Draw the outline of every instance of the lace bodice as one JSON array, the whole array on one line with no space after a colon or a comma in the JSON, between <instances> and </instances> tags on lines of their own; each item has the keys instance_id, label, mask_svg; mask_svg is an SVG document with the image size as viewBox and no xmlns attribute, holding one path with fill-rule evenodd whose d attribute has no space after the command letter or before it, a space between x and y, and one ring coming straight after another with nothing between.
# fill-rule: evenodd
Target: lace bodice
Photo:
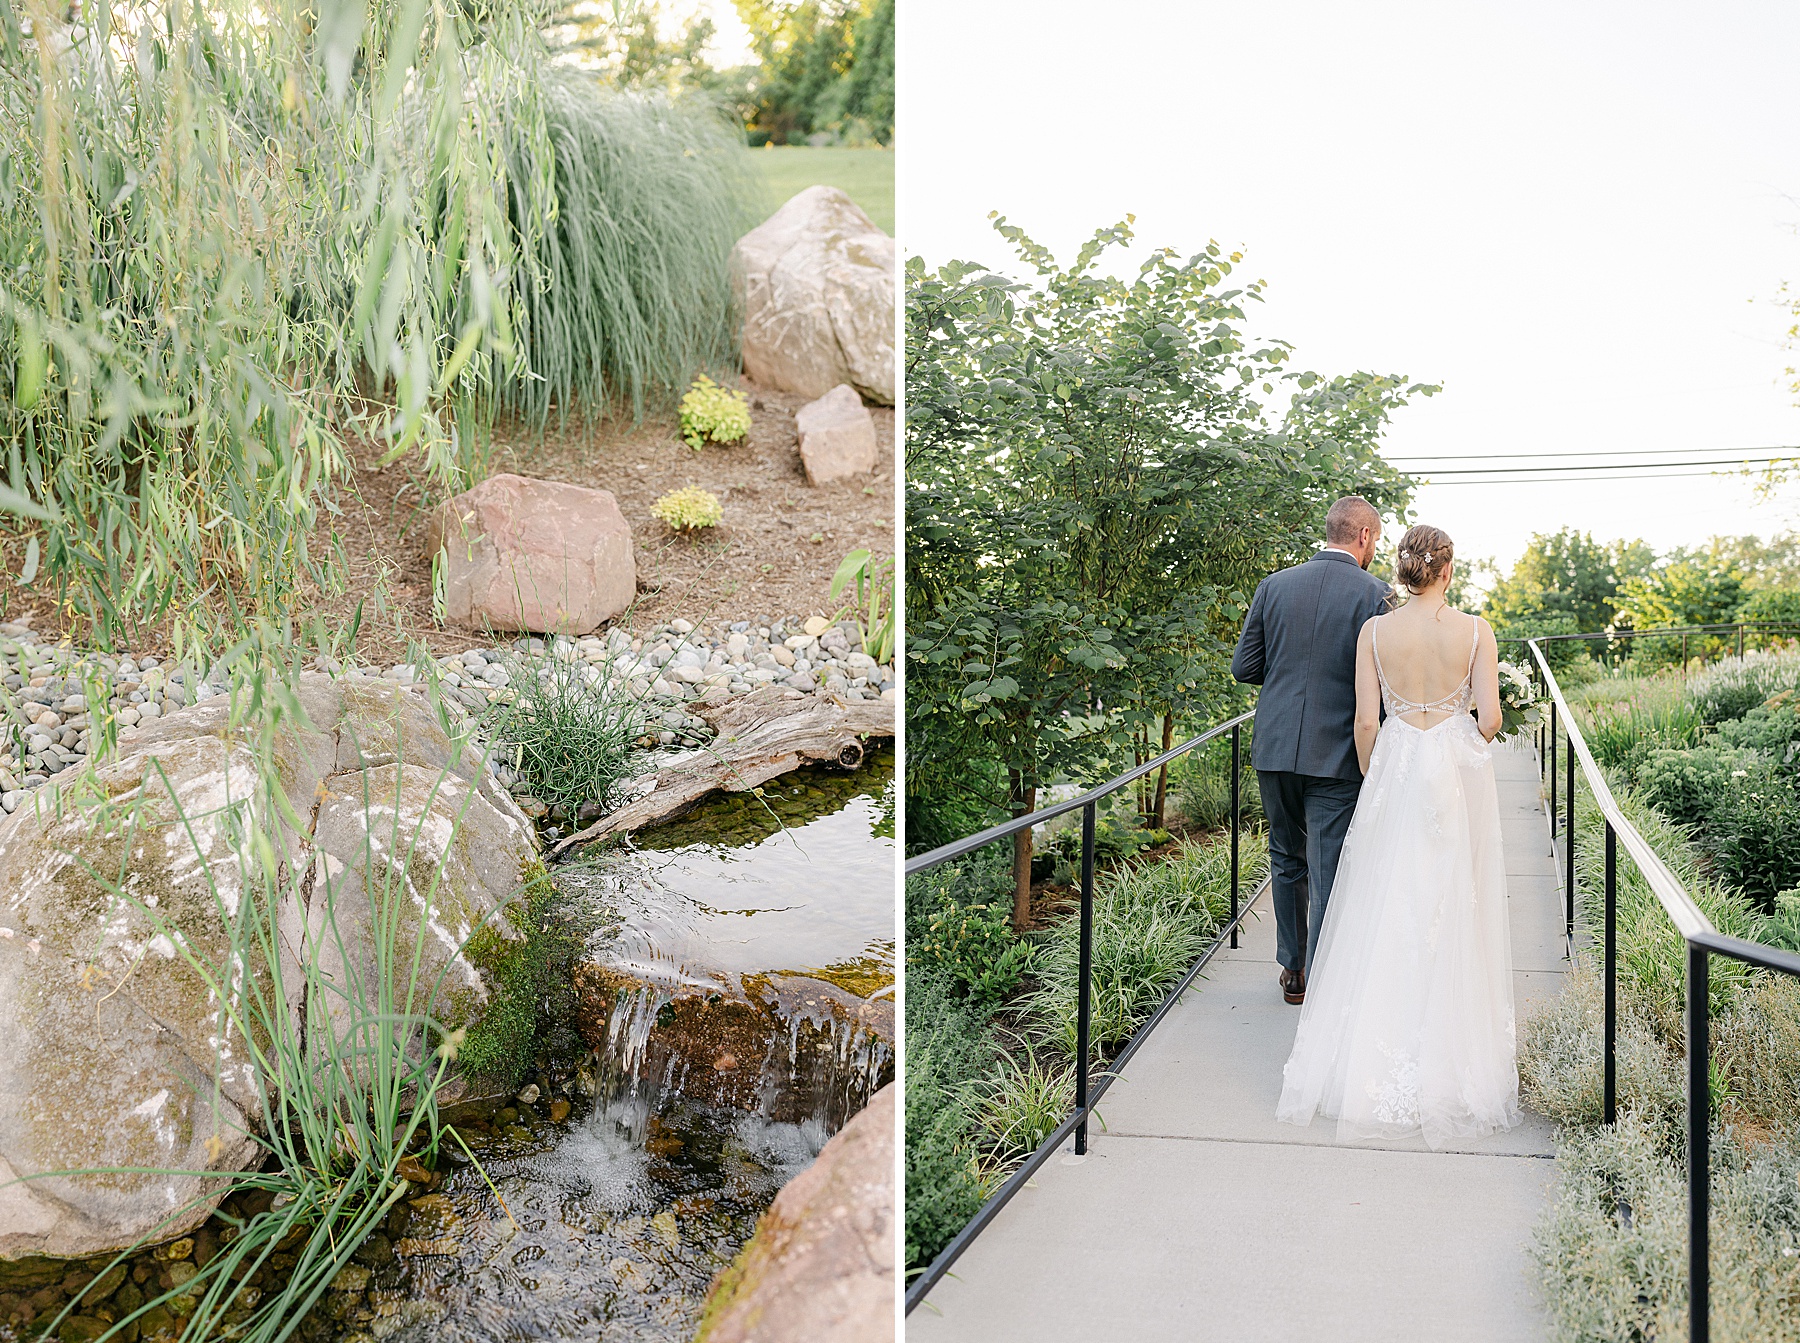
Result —
<instances>
[{"instance_id":1,"label":"lace bodice","mask_svg":"<svg viewBox=\"0 0 1800 1343\"><path fill-rule=\"evenodd\" d=\"M1466 713L1473 700L1472 674L1479 636L1479 622L1472 620L1472 635L1468 663L1463 678L1457 687L1447 695L1428 702L1415 702L1397 694L1390 685L1381 664L1378 643L1379 617L1370 626L1371 645L1385 712L1392 718L1415 713Z\"/></svg>"}]
</instances>

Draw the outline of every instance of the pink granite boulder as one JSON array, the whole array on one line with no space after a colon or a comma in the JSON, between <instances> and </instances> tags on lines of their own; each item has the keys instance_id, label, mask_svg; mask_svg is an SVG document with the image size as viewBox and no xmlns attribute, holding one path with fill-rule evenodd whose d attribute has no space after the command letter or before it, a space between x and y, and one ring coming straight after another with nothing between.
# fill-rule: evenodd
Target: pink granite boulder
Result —
<instances>
[{"instance_id":1,"label":"pink granite boulder","mask_svg":"<svg viewBox=\"0 0 1800 1343\"><path fill-rule=\"evenodd\" d=\"M802 407L796 414L800 453L809 483L815 486L853 478L873 471L878 456L873 417L854 388L842 383L822 397Z\"/></svg>"},{"instance_id":2,"label":"pink granite boulder","mask_svg":"<svg viewBox=\"0 0 1800 1343\"><path fill-rule=\"evenodd\" d=\"M824 1147L816 1162L782 1189L738 1259L714 1284L695 1343L889 1343L894 1337L896 1288L895 1193L896 1088L890 1083Z\"/></svg>"},{"instance_id":3,"label":"pink granite boulder","mask_svg":"<svg viewBox=\"0 0 1800 1343\"><path fill-rule=\"evenodd\" d=\"M438 507L428 528L428 554L440 555L447 621L466 628L584 634L625 611L636 593L635 557L630 529L611 492L499 473Z\"/></svg>"}]
</instances>

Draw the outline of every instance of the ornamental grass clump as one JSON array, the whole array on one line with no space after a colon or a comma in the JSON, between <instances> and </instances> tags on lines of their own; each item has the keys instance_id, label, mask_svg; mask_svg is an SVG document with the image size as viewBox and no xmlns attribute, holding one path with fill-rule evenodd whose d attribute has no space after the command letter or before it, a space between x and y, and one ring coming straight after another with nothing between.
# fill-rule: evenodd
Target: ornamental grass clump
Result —
<instances>
[{"instance_id":1,"label":"ornamental grass clump","mask_svg":"<svg viewBox=\"0 0 1800 1343\"><path fill-rule=\"evenodd\" d=\"M552 656L516 656L505 663L510 676L506 693L489 711L486 726L494 750L540 800L573 814L586 803L605 814L623 803L628 786L640 771L634 757L636 742L648 730L643 707L618 672Z\"/></svg>"},{"instance_id":2,"label":"ornamental grass clump","mask_svg":"<svg viewBox=\"0 0 1800 1343\"><path fill-rule=\"evenodd\" d=\"M721 501L710 492L698 487L688 486L671 492L657 499L651 507L652 514L664 522L672 530L689 534L716 526L722 521L723 511Z\"/></svg>"},{"instance_id":3,"label":"ornamental grass clump","mask_svg":"<svg viewBox=\"0 0 1800 1343\"><path fill-rule=\"evenodd\" d=\"M1230 847L1222 844L1187 844L1180 856L1156 862L1127 863L1109 872L1096 884L1093 926L1090 1039L1097 1051L1122 1046L1199 957L1228 915L1230 899ZM1073 1057L1077 1043L1079 916L1071 914L1057 920L1033 961L1039 988L1025 1000L1026 1012L1056 1047ZM1267 839L1257 831L1246 831L1240 844L1241 892L1246 899L1261 881L1267 865Z\"/></svg>"},{"instance_id":4,"label":"ornamental grass clump","mask_svg":"<svg viewBox=\"0 0 1800 1343\"><path fill-rule=\"evenodd\" d=\"M759 221L751 207L760 190L739 133L698 99L675 103L654 94L606 89L592 73L549 63L533 74L544 134L525 121L503 139L503 162L510 178L553 193L555 216L520 253L519 356L524 369L497 367L502 406L541 426L553 411L629 409L639 416L652 400L665 404L701 369L735 362L737 323L728 261L735 241ZM708 412L721 430L739 413L743 428L710 435L723 442L748 432L748 406L739 397L736 412L723 405Z\"/></svg>"},{"instance_id":5,"label":"ornamental grass clump","mask_svg":"<svg viewBox=\"0 0 1800 1343\"><path fill-rule=\"evenodd\" d=\"M682 436L690 448L699 451L707 442L718 443L740 442L747 438L751 427L750 411L747 397L741 392L719 386L702 374L682 399L680 409L680 425Z\"/></svg>"}]
</instances>

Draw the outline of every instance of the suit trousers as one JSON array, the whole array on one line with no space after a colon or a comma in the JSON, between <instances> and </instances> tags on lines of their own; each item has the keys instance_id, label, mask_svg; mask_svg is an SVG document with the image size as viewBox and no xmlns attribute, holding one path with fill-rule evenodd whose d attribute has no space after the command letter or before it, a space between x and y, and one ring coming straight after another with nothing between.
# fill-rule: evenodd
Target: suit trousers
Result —
<instances>
[{"instance_id":1,"label":"suit trousers","mask_svg":"<svg viewBox=\"0 0 1800 1343\"><path fill-rule=\"evenodd\" d=\"M1259 792L1269 827L1272 891L1276 920L1278 962L1286 969L1311 968L1311 950L1317 945L1342 848L1361 788L1361 782L1281 771L1258 771Z\"/></svg>"}]
</instances>

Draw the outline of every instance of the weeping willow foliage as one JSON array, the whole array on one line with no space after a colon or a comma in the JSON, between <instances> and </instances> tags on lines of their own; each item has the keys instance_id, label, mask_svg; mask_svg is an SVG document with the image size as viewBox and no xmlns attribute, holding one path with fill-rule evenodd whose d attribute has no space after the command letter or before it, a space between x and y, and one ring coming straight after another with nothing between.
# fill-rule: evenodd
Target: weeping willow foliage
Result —
<instances>
[{"instance_id":1,"label":"weeping willow foliage","mask_svg":"<svg viewBox=\"0 0 1800 1343\"><path fill-rule=\"evenodd\" d=\"M500 381L503 407L541 426L552 411L627 405L641 415L648 400L686 386L701 370L716 370L734 359L736 325L729 267L731 246L758 221L759 192L739 132L704 105L672 103L658 94L605 90L587 73L557 66L546 72L540 93L544 122L554 155L556 214L536 251L527 256L520 345L532 377ZM522 134L507 141L507 176L514 182L536 181L545 173L536 136Z\"/></svg>"},{"instance_id":2,"label":"weeping willow foliage","mask_svg":"<svg viewBox=\"0 0 1800 1343\"><path fill-rule=\"evenodd\" d=\"M112 645L150 622L168 622L177 645L238 637L251 613L284 613L299 592L338 586L329 529L332 486L345 477L352 438L420 454L441 487L460 487L483 469L479 447L496 412L621 399L639 409L658 386L683 387L693 369L731 356L729 249L743 222L742 157L721 125L551 67L529 0L449 5L440 0L93 0L70 12L57 0L9 0L0 10L0 468L0 531L14 534L22 582L49 583L92 641Z\"/></svg>"}]
</instances>

